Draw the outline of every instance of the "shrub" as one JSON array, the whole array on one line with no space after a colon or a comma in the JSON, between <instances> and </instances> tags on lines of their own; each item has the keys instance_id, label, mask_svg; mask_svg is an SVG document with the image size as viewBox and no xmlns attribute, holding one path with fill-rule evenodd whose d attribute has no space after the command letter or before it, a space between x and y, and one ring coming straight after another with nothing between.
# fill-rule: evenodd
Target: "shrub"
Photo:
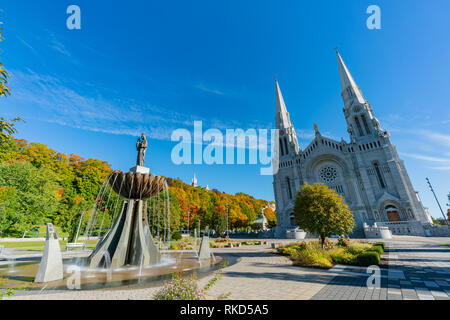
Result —
<instances>
[{"instance_id":1,"label":"shrub","mask_svg":"<svg viewBox=\"0 0 450 320\"><path fill-rule=\"evenodd\" d=\"M294 261L298 264L305 266L315 266L320 267L331 268L333 264L330 258L323 250L316 248L311 247L307 247L300 250L295 250L292 254Z\"/></svg>"},{"instance_id":2,"label":"shrub","mask_svg":"<svg viewBox=\"0 0 450 320\"><path fill-rule=\"evenodd\" d=\"M334 263L339 264L352 264L354 263L355 255L347 251L346 248L337 248L333 250L330 250L328 253Z\"/></svg>"},{"instance_id":3,"label":"shrub","mask_svg":"<svg viewBox=\"0 0 450 320\"><path fill-rule=\"evenodd\" d=\"M177 273L173 274L172 279L164 284L165 285L152 296L156 300L206 300L206 294L210 288L216 284L222 277L222 269L228 265L228 262L224 262L218 271L216 271L214 275L203 288L200 288L198 281L199 279L195 274L187 278L182 277L181 273ZM230 292L221 294L216 298L220 300L228 299L231 294Z\"/></svg>"},{"instance_id":4,"label":"shrub","mask_svg":"<svg viewBox=\"0 0 450 320\"><path fill-rule=\"evenodd\" d=\"M381 246L383 249L384 251L385 249L385 243L383 242L378 242L373 245L377 246Z\"/></svg>"},{"instance_id":5,"label":"shrub","mask_svg":"<svg viewBox=\"0 0 450 320\"><path fill-rule=\"evenodd\" d=\"M184 249L188 244L186 242L182 241L179 243L179 246L182 248L180 249Z\"/></svg>"},{"instance_id":6,"label":"shrub","mask_svg":"<svg viewBox=\"0 0 450 320\"><path fill-rule=\"evenodd\" d=\"M172 239L176 241L181 240L182 238L182 236L180 232L177 231L172 234Z\"/></svg>"},{"instance_id":7,"label":"shrub","mask_svg":"<svg viewBox=\"0 0 450 320\"><path fill-rule=\"evenodd\" d=\"M173 276L171 281L164 284L163 288L156 292L153 298L156 300L205 300L206 298L203 290L198 286L197 280L194 275L188 278L183 278L180 273L173 274Z\"/></svg>"},{"instance_id":8,"label":"shrub","mask_svg":"<svg viewBox=\"0 0 450 320\"><path fill-rule=\"evenodd\" d=\"M374 251L369 251L371 252L367 252L359 254L356 258L355 264L360 265L358 266L363 266L378 265L380 262L380 257L378 253Z\"/></svg>"},{"instance_id":9,"label":"shrub","mask_svg":"<svg viewBox=\"0 0 450 320\"><path fill-rule=\"evenodd\" d=\"M351 253L356 255L359 254L363 253L363 252L372 247L372 245L367 243L351 243L347 248L347 250Z\"/></svg>"},{"instance_id":10,"label":"shrub","mask_svg":"<svg viewBox=\"0 0 450 320\"><path fill-rule=\"evenodd\" d=\"M170 250L179 250L180 248L178 245L174 244L173 243L170 247Z\"/></svg>"},{"instance_id":11,"label":"shrub","mask_svg":"<svg viewBox=\"0 0 450 320\"><path fill-rule=\"evenodd\" d=\"M337 245L341 247L348 247L346 246L350 245L350 239L348 238L342 237L344 236L338 238Z\"/></svg>"},{"instance_id":12,"label":"shrub","mask_svg":"<svg viewBox=\"0 0 450 320\"><path fill-rule=\"evenodd\" d=\"M336 247L334 243L329 240L327 237L324 241L323 245L323 249L328 250L334 249Z\"/></svg>"},{"instance_id":13,"label":"shrub","mask_svg":"<svg viewBox=\"0 0 450 320\"><path fill-rule=\"evenodd\" d=\"M382 247L377 245L373 245L372 247L367 250L368 251L372 251L376 252L380 255L384 253L384 251Z\"/></svg>"}]
</instances>

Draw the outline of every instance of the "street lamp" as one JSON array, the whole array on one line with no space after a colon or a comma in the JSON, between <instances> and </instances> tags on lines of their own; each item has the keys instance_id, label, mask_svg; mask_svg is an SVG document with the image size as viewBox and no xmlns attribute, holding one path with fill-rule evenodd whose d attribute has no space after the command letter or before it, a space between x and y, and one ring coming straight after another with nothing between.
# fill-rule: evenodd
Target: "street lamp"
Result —
<instances>
[{"instance_id":1,"label":"street lamp","mask_svg":"<svg viewBox=\"0 0 450 320\"><path fill-rule=\"evenodd\" d=\"M430 188L430 190L431 190L438 205L444 219L444 220L449 228L450 228L449 222L448 222L447 218L446 218L442 208L435 193L433 188L428 178L426 178L426 180Z\"/></svg>"},{"instance_id":2,"label":"street lamp","mask_svg":"<svg viewBox=\"0 0 450 320\"><path fill-rule=\"evenodd\" d=\"M228 219L228 213L229 209L228 204L227 202L226 207L227 219L226 217L227 225L227 229L226 227L227 231L227 237L229 237L229 233L228 228L229 230Z\"/></svg>"},{"instance_id":3,"label":"street lamp","mask_svg":"<svg viewBox=\"0 0 450 320\"><path fill-rule=\"evenodd\" d=\"M188 235L190 235L190 209L188 209Z\"/></svg>"}]
</instances>

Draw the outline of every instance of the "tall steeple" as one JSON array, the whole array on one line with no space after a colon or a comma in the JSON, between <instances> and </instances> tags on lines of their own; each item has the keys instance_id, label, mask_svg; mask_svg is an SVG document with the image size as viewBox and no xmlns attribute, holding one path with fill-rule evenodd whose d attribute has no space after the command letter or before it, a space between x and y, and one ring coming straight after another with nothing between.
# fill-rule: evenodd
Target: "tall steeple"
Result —
<instances>
[{"instance_id":1,"label":"tall steeple","mask_svg":"<svg viewBox=\"0 0 450 320\"><path fill-rule=\"evenodd\" d=\"M344 100L344 103L348 104L352 104L352 102L357 102L362 104L366 103L360 88L356 84L356 83L344 62L338 51L336 51L339 69L341 84L342 92L342 96Z\"/></svg>"},{"instance_id":2,"label":"tall steeple","mask_svg":"<svg viewBox=\"0 0 450 320\"><path fill-rule=\"evenodd\" d=\"M383 135L385 134L381 128L378 120L374 115L369 102L364 97L360 88L356 83L338 51L336 50L342 90L341 94L344 104L344 112L346 119L351 142L370 139L371 137Z\"/></svg>"},{"instance_id":3,"label":"tall steeple","mask_svg":"<svg viewBox=\"0 0 450 320\"><path fill-rule=\"evenodd\" d=\"M291 125L289 114L287 111L283 97L277 80L275 81L276 85L276 128L279 129L284 129L290 127Z\"/></svg>"},{"instance_id":4,"label":"tall steeple","mask_svg":"<svg viewBox=\"0 0 450 320\"><path fill-rule=\"evenodd\" d=\"M290 120L290 117L285 104L279 85L277 80L275 80L276 88L276 129L279 129L280 141L280 156L293 155L299 152L298 142L295 130Z\"/></svg>"}]
</instances>

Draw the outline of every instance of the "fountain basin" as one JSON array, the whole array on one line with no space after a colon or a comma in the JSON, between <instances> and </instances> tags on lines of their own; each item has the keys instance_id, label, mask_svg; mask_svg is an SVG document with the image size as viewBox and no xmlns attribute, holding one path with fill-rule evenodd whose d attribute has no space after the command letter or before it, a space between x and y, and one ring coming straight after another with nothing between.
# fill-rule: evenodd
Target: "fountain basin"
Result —
<instances>
[{"instance_id":1,"label":"fountain basin","mask_svg":"<svg viewBox=\"0 0 450 320\"><path fill-rule=\"evenodd\" d=\"M114 172L109 178L109 183L113 190L125 198L130 199L146 199L156 194L162 190L165 182L165 178L160 176L156 176L150 173L142 173L130 172L126 173L122 172Z\"/></svg>"},{"instance_id":2,"label":"fountain basin","mask_svg":"<svg viewBox=\"0 0 450 320\"><path fill-rule=\"evenodd\" d=\"M39 266L39 261L33 260L16 263L12 274L9 265L0 265L0 275L4 280L2 284L5 287L11 287L25 289L32 291L39 291L44 288L46 290L73 290L67 285L74 282L70 278L74 276L74 266L80 269L80 290L91 290L122 287L127 286L152 287L161 285L163 281L169 280L174 272L180 272L184 274L188 274L194 272L199 275L208 274L218 269L225 260L221 257L217 256L215 261L199 261L194 252L164 252L162 260L159 264L144 267L130 266L126 266L112 269L98 268L88 268L86 257L78 258L64 259L64 279L46 283L34 283L34 278Z\"/></svg>"}]
</instances>

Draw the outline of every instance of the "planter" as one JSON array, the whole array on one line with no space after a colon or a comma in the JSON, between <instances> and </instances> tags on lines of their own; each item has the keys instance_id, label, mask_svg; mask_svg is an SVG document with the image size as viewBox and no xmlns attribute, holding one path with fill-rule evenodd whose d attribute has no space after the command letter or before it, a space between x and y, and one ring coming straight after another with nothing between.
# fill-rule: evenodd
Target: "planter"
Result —
<instances>
[{"instance_id":1,"label":"planter","mask_svg":"<svg viewBox=\"0 0 450 320\"><path fill-rule=\"evenodd\" d=\"M306 237L306 232L302 230L287 230L286 233L286 237L289 239L298 239L296 240L305 239Z\"/></svg>"}]
</instances>

